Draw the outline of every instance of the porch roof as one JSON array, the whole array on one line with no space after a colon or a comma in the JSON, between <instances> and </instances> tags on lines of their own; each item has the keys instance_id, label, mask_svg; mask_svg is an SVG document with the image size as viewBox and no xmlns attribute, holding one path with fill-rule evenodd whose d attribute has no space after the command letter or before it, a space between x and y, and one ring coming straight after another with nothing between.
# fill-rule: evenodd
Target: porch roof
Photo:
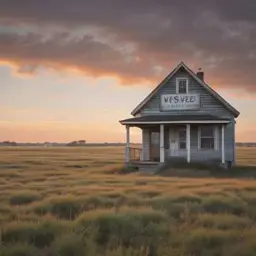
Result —
<instances>
[{"instance_id":1,"label":"porch roof","mask_svg":"<svg viewBox=\"0 0 256 256\"><path fill-rule=\"evenodd\" d=\"M145 115L147 116L143 116L126 119L120 121L121 124L126 125L131 125L152 124L186 124L199 123L197 124L204 123L230 123L231 121L230 119L226 118L221 118L211 115Z\"/></svg>"}]
</instances>

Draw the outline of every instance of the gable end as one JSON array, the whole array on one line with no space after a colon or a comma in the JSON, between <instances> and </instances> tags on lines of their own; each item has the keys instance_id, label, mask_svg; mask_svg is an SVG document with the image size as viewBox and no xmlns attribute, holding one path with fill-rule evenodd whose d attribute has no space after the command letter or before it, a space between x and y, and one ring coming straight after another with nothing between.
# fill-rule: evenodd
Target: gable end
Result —
<instances>
[{"instance_id":1,"label":"gable end","mask_svg":"<svg viewBox=\"0 0 256 256\"><path fill-rule=\"evenodd\" d=\"M182 62L161 82L138 106L130 113L134 116L137 115L148 102L153 98L168 81L179 71L186 71L192 78L196 80L197 83L201 85L204 89L218 101L228 110L236 117L240 114L237 110L233 107L224 99L208 85L203 81L190 69ZM177 90L177 89L178 88L174 89Z\"/></svg>"}]
</instances>

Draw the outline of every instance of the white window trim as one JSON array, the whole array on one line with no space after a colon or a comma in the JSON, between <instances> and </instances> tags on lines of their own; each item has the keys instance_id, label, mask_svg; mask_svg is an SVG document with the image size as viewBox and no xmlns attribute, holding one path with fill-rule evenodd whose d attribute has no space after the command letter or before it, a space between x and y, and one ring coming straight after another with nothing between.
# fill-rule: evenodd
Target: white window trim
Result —
<instances>
[{"instance_id":1,"label":"white window trim","mask_svg":"<svg viewBox=\"0 0 256 256\"><path fill-rule=\"evenodd\" d=\"M203 126L198 126L198 150L207 151L217 151L219 147L219 130L217 125L216 125L213 127L214 131L213 135L214 141L214 149L202 149L201 146L201 127Z\"/></svg>"},{"instance_id":2,"label":"white window trim","mask_svg":"<svg viewBox=\"0 0 256 256\"><path fill-rule=\"evenodd\" d=\"M177 89L179 89L178 84L179 86L179 81L182 80L186 80L186 94L188 94L188 78L186 77L178 77L180 78L176 78L176 94L179 94L179 90Z\"/></svg>"}]
</instances>

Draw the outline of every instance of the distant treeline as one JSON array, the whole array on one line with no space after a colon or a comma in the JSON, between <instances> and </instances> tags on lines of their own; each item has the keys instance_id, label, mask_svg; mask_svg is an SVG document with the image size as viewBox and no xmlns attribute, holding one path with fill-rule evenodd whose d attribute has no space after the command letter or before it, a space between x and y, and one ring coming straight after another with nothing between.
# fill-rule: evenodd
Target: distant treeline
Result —
<instances>
[{"instance_id":1,"label":"distant treeline","mask_svg":"<svg viewBox=\"0 0 256 256\"><path fill-rule=\"evenodd\" d=\"M114 142L94 143L88 143L84 140L77 140L79 141L74 141L67 143L46 142L42 143L20 143L12 141L4 141L0 142L0 146L46 146L44 147L55 146L59 147L62 146L96 146L124 146L127 144L123 143ZM237 141L236 146L243 147L256 147L256 142L238 142ZM132 143L134 145L139 144L141 143Z\"/></svg>"},{"instance_id":2,"label":"distant treeline","mask_svg":"<svg viewBox=\"0 0 256 256\"><path fill-rule=\"evenodd\" d=\"M72 142L65 145L68 146L87 146L85 147L92 146L123 146L126 144L124 143L107 143L109 142L101 143L90 143L82 144L74 142Z\"/></svg>"},{"instance_id":3,"label":"distant treeline","mask_svg":"<svg viewBox=\"0 0 256 256\"><path fill-rule=\"evenodd\" d=\"M71 146L69 147L76 146L80 146L78 147L87 146L85 147L92 146L123 146L126 144L124 143L111 143L106 142L102 143L86 143L86 141L82 140L78 140L80 141L74 141L67 143L46 142L42 143L21 143L10 141L6 141L0 142L0 146L37 146L52 147L56 147Z\"/></svg>"},{"instance_id":4,"label":"distant treeline","mask_svg":"<svg viewBox=\"0 0 256 256\"><path fill-rule=\"evenodd\" d=\"M4 142L0 142L0 145L9 146L17 146L17 143L12 141L2 141Z\"/></svg>"},{"instance_id":5,"label":"distant treeline","mask_svg":"<svg viewBox=\"0 0 256 256\"><path fill-rule=\"evenodd\" d=\"M237 145L235 146L246 147L256 147L256 142L247 142L249 143L245 142L239 142L235 144Z\"/></svg>"}]
</instances>

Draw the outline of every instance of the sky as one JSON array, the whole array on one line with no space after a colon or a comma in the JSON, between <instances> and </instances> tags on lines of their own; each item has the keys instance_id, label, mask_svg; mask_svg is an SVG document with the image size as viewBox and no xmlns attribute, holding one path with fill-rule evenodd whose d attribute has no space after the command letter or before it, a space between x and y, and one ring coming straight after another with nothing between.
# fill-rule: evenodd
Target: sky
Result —
<instances>
[{"instance_id":1,"label":"sky","mask_svg":"<svg viewBox=\"0 0 256 256\"><path fill-rule=\"evenodd\" d=\"M183 61L193 70L204 69L206 82L230 103L241 112L237 120L236 135L238 141L256 141L256 19L256 0L194 0L193 4L185 0L110 0L106 1L72 0L9 0L0 2L0 141L6 140L22 142L43 142L47 141L66 142L83 139L89 142L123 142L125 138L125 128L117 121L130 117L130 113L179 62ZM140 141L141 135L139 129L132 129L132 141Z\"/></svg>"}]
</instances>

